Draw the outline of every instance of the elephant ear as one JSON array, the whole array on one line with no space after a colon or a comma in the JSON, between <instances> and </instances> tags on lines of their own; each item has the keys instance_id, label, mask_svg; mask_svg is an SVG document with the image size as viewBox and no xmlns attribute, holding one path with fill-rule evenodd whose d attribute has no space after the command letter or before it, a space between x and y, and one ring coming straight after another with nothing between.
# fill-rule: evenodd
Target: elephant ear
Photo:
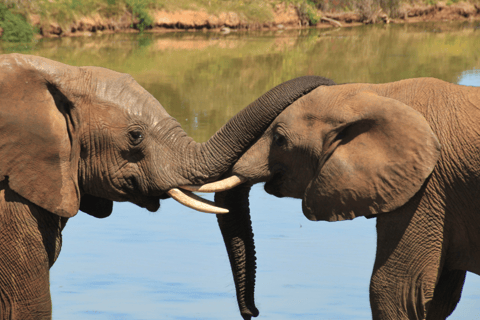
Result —
<instances>
[{"instance_id":1,"label":"elephant ear","mask_svg":"<svg viewBox=\"0 0 480 320\"><path fill-rule=\"evenodd\" d=\"M432 171L440 155L440 144L425 118L419 113L404 103L369 92L360 92L349 97L344 101L341 108L327 108L325 118L338 119L341 124L332 135L336 137L330 146L331 153L326 155L315 176L306 189L302 204L304 215L311 220L322 220L333 221L351 219L360 216L366 216L384 212L389 212L403 205L417 193Z\"/></svg>"},{"instance_id":2,"label":"elephant ear","mask_svg":"<svg viewBox=\"0 0 480 320\"><path fill-rule=\"evenodd\" d=\"M74 106L60 90L54 80L62 77L46 77L52 76L51 71L58 69L74 68L42 58L13 54L0 57L0 181L7 180L10 188L23 197L35 204L62 217L73 217L79 209L80 194L77 182L79 147L73 116Z\"/></svg>"}]
</instances>

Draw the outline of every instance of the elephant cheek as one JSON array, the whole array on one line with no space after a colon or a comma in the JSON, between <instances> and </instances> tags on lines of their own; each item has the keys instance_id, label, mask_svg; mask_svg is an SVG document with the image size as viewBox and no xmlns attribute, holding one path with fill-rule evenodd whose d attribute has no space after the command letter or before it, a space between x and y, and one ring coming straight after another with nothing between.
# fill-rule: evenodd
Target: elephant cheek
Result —
<instances>
[{"instance_id":1,"label":"elephant cheek","mask_svg":"<svg viewBox=\"0 0 480 320\"><path fill-rule=\"evenodd\" d=\"M236 174L253 181L264 181L268 178L270 174L270 170L267 156L269 155L268 142L266 139L262 138L251 147L247 152L243 154L240 158L235 164L232 169L232 173Z\"/></svg>"},{"instance_id":2,"label":"elephant cheek","mask_svg":"<svg viewBox=\"0 0 480 320\"><path fill-rule=\"evenodd\" d=\"M302 200L302 210L306 218L312 221L324 220L326 219L321 219L319 218L320 214L320 208L316 208L316 202L314 201L316 196L318 196L315 191L314 191L312 186L312 182L310 182L310 183L306 189L305 192L304 196Z\"/></svg>"},{"instance_id":3,"label":"elephant cheek","mask_svg":"<svg viewBox=\"0 0 480 320\"><path fill-rule=\"evenodd\" d=\"M318 221L317 217L313 213L313 211L311 207L307 204L307 200L304 198L302 201L302 210L306 218L310 220L311 221Z\"/></svg>"},{"instance_id":4,"label":"elephant cheek","mask_svg":"<svg viewBox=\"0 0 480 320\"><path fill-rule=\"evenodd\" d=\"M330 214L323 209L319 206L317 201L313 200L310 201L307 195L302 201L302 210L306 218L312 221L327 221L331 222L335 221L346 220L334 214Z\"/></svg>"},{"instance_id":5,"label":"elephant cheek","mask_svg":"<svg viewBox=\"0 0 480 320\"><path fill-rule=\"evenodd\" d=\"M304 196L302 200L302 210L306 218L312 221L336 221L347 220L341 215L336 214L335 208L332 208L328 203L328 198L320 193L317 179L313 179L306 188ZM349 218L353 220L353 217Z\"/></svg>"}]
</instances>

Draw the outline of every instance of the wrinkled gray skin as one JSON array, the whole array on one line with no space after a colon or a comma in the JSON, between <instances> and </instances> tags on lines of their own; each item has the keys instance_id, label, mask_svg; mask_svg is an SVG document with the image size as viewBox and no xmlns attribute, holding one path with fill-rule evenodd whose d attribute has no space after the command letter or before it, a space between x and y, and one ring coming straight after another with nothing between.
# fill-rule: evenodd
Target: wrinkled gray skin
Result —
<instances>
[{"instance_id":1,"label":"wrinkled gray skin","mask_svg":"<svg viewBox=\"0 0 480 320\"><path fill-rule=\"evenodd\" d=\"M97 67L74 67L39 57L16 54L0 55L0 319L51 319L51 303L49 289L49 269L58 257L61 245L61 232L69 218L73 217L79 209L99 218L111 215L113 201L129 201L155 212L169 189L183 185L200 184L217 179L236 161L257 136L263 133L273 119L287 106L322 83L323 78L311 77L298 78L272 89L233 118L206 143L198 144L186 135L176 120L169 116L159 102L128 75Z\"/></svg>"},{"instance_id":2,"label":"wrinkled gray skin","mask_svg":"<svg viewBox=\"0 0 480 320\"><path fill-rule=\"evenodd\" d=\"M377 217L377 251L370 287L370 299L373 319L444 319L453 312L460 298L467 270L480 275L480 216L478 212L480 205L479 189L480 181L480 88L460 86L429 78L419 78L384 84L349 84L318 88L297 100L276 118L265 132L234 166L231 173L248 178L240 199L232 190L216 195L229 208L236 208L237 228L221 227L224 234L245 234L246 250L231 259L235 273L237 261L248 260L253 267L247 269L246 278L255 279L255 255L248 211L248 189L251 184L264 181L267 192L278 197L292 197L302 199L302 209L307 219L331 221L346 220L362 216ZM253 307L254 284L250 283L249 291L241 293Z\"/></svg>"}]
</instances>

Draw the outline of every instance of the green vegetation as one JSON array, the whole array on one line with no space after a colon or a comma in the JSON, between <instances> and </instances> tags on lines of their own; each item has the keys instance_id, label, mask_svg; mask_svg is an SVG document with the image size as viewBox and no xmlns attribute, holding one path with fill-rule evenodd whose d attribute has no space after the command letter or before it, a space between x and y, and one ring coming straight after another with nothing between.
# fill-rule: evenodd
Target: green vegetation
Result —
<instances>
[{"instance_id":1,"label":"green vegetation","mask_svg":"<svg viewBox=\"0 0 480 320\"><path fill-rule=\"evenodd\" d=\"M2 28L3 32L1 39L8 42L29 42L32 40L34 32L32 27L25 19L22 15L14 13L11 9L14 7L9 8L2 3L0 3L0 28Z\"/></svg>"},{"instance_id":2,"label":"green vegetation","mask_svg":"<svg viewBox=\"0 0 480 320\"><path fill-rule=\"evenodd\" d=\"M154 10L164 10L168 11L185 10L202 11L209 14L234 13L239 20L251 24L262 24L273 20L273 8L282 3L288 6L294 6L298 12L303 25L315 25L321 20L321 12L344 11L353 11L361 14L365 21L375 22L379 13L383 11L391 18L397 18L401 3L432 5L437 4L440 0L0 0L0 27L3 31L2 41L29 41L33 36L34 32L30 24L34 22L39 31L51 30L52 26L60 33L69 33L73 25L83 19L88 20L90 24L99 21L104 21L104 25L116 25L119 20L125 25L125 18L131 19L130 26L142 32L152 26ZM449 6L462 0L446 0ZM480 3L480 0L466 0L472 3Z\"/></svg>"},{"instance_id":3,"label":"green vegetation","mask_svg":"<svg viewBox=\"0 0 480 320\"><path fill-rule=\"evenodd\" d=\"M44 27L53 22L57 23L62 29L66 29L67 25L68 25L84 16L93 17L98 16L107 18L117 18L129 10L125 1L121 0L55 0L51 1L47 0L37 0L34 4L32 3L25 6L24 10L36 14L40 16L40 24Z\"/></svg>"},{"instance_id":4,"label":"green vegetation","mask_svg":"<svg viewBox=\"0 0 480 320\"><path fill-rule=\"evenodd\" d=\"M150 28L153 23L152 10L163 10L174 11L180 9L202 11L213 14L224 12L235 12L242 20L254 23L261 23L272 18L271 10L273 2L268 0L34 0L0 0L0 4L5 4L8 9L13 8L16 14L32 18L32 14L39 18L39 29L49 29L51 24L56 24L63 30L68 30L70 25L83 17L90 17L94 19L108 19L119 20L126 14L130 14L132 18L131 26L141 31Z\"/></svg>"},{"instance_id":5,"label":"green vegetation","mask_svg":"<svg viewBox=\"0 0 480 320\"><path fill-rule=\"evenodd\" d=\"M133 17L138 19L139 23L137 24L137 28L143 33L144 29L152 25L154 20L148 12L148 7L154 0L126 0L127 5L131 11ZM111 2L116 0L108 0Z\"/></svg>"},{"instance_id":6,"label":"green vegetation","mask_svg":"<svg viewBox=\"0 0 480 320\"><path fill-rule=\"evenodd\" d=\"M305 25L315 25L320 21L321 17L318 12L320 2L324 1L316 0L285 0L281 1L287 4L291 4L295 6L302 22Z\"/></svg>"}]
</instances>

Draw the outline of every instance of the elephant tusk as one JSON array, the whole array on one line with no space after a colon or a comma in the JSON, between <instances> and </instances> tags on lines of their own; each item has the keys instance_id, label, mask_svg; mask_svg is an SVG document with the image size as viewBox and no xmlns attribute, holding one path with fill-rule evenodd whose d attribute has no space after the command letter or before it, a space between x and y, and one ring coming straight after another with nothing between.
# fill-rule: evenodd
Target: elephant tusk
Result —
<instances>
[{"instance_id":1,"label":"elephant tusk","mask_svg":"<svg viewBox=\"0 0 480 320\"><path fill-rule=\"evenodd\" d=\"M195 192L202 192L207 193L220 192L228 190L233 188L247 181L248 179L235 175L228 178L218 181L202 185L197 185L179 186L183 189Z\"/></svg>"},{"instance_id":2,"label":"elephant tusk","mask_svg":"<svg viewBox=\"0 0 480 320\"><path fill-rule=\"evenodd\" d=\"M176 188L173 188L166 192L174 199L180 203L195 210L208 213L222 214L230 212L229 210L222 208L216 206L214 202L204 199L196 195L189 191L182 191Z\"/></svg>"}]
</instances>

